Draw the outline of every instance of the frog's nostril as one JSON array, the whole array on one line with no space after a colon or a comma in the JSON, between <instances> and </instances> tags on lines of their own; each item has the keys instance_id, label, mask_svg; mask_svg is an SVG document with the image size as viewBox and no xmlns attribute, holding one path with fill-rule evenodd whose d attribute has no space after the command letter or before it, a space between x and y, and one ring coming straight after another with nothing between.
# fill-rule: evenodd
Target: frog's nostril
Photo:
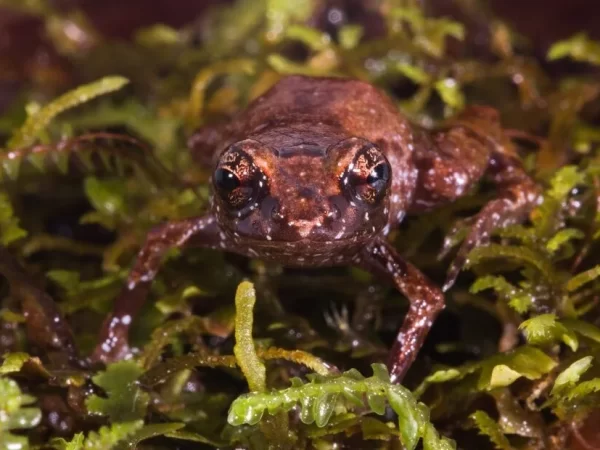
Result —
<instances>
[{"instance_id":1,"label":"frog's nostril","mask_svg":"<svg viewBox=\"0 0 600 450\"><path fill-rule=\"evenodd\" d=\"M330 204L328 209L326 213L326 217L331 220L336 220L340 218L341 216L341 212L338 206L334 204Z\"/></svg>"},{"instance_id":2,"label":"frog's nostril","mask_svg":"<svg viewBox=\"0 0 600 450\"><path fill-rule=\"evenodd\" d=\"M275 221L279 222L284 220L284 215L282 209L279 205L274 205L271 211L271 219Z\"/></svg>"},{"instance_id":3,"label":"frog's nostril","mask_svg":"<svg viewBox=\"0 0 600 450\"><path fill-rule=\"evenodd\" d=\"M284 213L283 209L275 198L271 197L268 197L262 200L260 209L262 217L266 220L270 219L276 221L281 221L284 217Z\"/></svg>"}]
</instances>

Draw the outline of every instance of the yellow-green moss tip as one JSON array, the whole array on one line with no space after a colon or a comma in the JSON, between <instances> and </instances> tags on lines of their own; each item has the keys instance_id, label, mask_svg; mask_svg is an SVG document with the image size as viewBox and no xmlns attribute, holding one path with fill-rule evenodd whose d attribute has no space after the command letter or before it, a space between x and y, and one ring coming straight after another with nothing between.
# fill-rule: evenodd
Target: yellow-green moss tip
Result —
<instances>
[{"instance_id":1,"label":"yellow-green moss tip","mask_svg":"<svg viewBox=\"0 0 600 450\"><path fill-rule=\"evenodd\" d=\"M80 86L64 94L58 98L29 116L21 128L17 130L8 143L8 148L11 149L29 146L34 144L46 128L57 115L67 110L89 101L99 96L119 90L130 81L122 76L107 76L97 81Z\"/></svg>"},{"instance_id":2,"label":"yellow-green moss tip","mask_svg":"<svg viewBox=\"0 0 600 450\"><path fill-rule=\"evenodd\" d=\"M252 336L253 318L253 310L256 299L255 290L253 284L245 280L238 286L235 300L236 308L235 331L235 337L236 343L234 347L234 352L237 362L247 381L251 391L257 391L261 392L266 390L266 371L265 367L258 357L254 344Z\"/></svg>"}]
</instances>

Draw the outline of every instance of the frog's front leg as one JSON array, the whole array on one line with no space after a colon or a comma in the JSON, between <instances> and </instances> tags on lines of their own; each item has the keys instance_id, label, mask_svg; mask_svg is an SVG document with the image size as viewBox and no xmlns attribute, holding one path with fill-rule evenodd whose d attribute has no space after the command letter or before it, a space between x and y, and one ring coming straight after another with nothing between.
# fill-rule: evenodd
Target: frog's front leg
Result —
<instances>
[{"instance_id":1,"label":"frog's front leg","mask_svg":"<svg viewBox=\"0 0 600 450\"><path fill-rule=\"evenodd\" d=\"M390 280L408 299L410 303L410 307L391 350L389 354L388 365L392 381L397 383L401 380L416 357L435 319L444 306L444 297L442 291L415 267L401 258L389 243L380 238L368 246L358 255L356 260L359 266L380 277Z\"/></svg>"},{"instance_id":2,"label":"frog's front leg","mask_svg":"<svg viewBox=\"0 0 600 450\"><path fill-rule=\"evenodd\" d=\"M169 249L186 247L227 248L225 236L220 230L213 216L209 215L201 218L192 218L160 225L147 234L145 243L139 252L133 267L130 272L126 283L117 298L111 313L102 326L99 342L92 356L92 361L110 362L127 357L129 353L128 336L130 325L139 312L147 297L153 280L160 266L163 257Z\"/></svg>"},{"instance_id":3,"label":"frog's front leg","mask_svg":"<svg viewBox=\"0 0 600 450\"><path fill-rule=\"evenodd\" d=\"M467 109L452 121L442 130L430 135L424 135L417 145L414 156L419 173L417 187L411 212L424 211L455 200L466 193L477 184L482 176L488 175L497 187L497 198L491 201L474 217L469 220L471 227L448 271L443 290L445 291L453 285L471 250L477 246L486 243L494 229L523 221L539 199L539 189L522 167L508 139L503 135L498 113L492 108L474 106Z\"/></svg>"}]
</instances>

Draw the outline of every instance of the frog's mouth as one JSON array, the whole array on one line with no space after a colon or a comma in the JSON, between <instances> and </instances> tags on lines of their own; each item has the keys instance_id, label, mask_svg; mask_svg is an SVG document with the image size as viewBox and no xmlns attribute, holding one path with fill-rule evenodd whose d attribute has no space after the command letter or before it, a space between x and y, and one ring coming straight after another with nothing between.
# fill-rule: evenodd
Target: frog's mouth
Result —
<instances>
[{"instance_id":1,"label":"frog's mouth","mask_svg":"<svg viewBox=\"0 0 600 450\"><path fill-rule=\"evenodd\" d=\"M266 250L272 255L280 253L287 254L291 251L301 251L308 255L316 252L320 253L346 247L350 245L364 245L372 237L366 236L349 235L339 239L327 239L324 237L320 239L312 236L303 239L287 240L281 240L251 239L246 239L244 245L250 248Z\"/></svg>"},{"instance_id":2,"label":"frog's mouth","mask_svg":"<svg viewBox=\"0 0 600 450\"><path fill-rule=\"evenodd\" d=\"M321 243L326 243L334 245L344 245L349 242L361 242L383 231L379 228L357 230L347 229L344 227L338 230L331 230L324 226L315 225L313 221L305 220L307 221L296 220L293 225L285 234L274 233L274 234L265 233L260 235L244 236L245 240L254 246L271 248L276 245L280 244L289 245L309 245Z\"/></svg>"},{"instance_id":3,"label":"frog's mouth","mask_svg":"<svg viewBox=\"0 0 600 450\"><path fill-rule=\"evenodd\" d=\"M306 238L316 229L320 228L321 226L320 222L315 223L315 220L294 220L296 221L291 221L287 224L293 227L302 240Z\"/></svg>"}]
</instances>

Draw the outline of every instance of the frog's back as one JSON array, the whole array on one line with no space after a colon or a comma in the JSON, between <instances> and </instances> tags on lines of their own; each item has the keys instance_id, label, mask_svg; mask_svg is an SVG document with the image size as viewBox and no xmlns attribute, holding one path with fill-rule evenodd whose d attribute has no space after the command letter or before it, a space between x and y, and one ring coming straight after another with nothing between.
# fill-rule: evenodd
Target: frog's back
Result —
<instances>
[{"instance_id":1,"label":"frog's back","mask_svg":"<svg viewBox=\"0 0 600 450\"><path fill-rule=\"evenodd\" d=\"M410 129L390 99L369 83L353 79L331 78L320 78L300 76L289 76L280 80L265 94L254 101L246 111L246 129L254 129L277 122L282 125L301 122L318 124L322 123L337 127L348 135L360 136L373 142Z\"/></svg>"}]
</instances>

